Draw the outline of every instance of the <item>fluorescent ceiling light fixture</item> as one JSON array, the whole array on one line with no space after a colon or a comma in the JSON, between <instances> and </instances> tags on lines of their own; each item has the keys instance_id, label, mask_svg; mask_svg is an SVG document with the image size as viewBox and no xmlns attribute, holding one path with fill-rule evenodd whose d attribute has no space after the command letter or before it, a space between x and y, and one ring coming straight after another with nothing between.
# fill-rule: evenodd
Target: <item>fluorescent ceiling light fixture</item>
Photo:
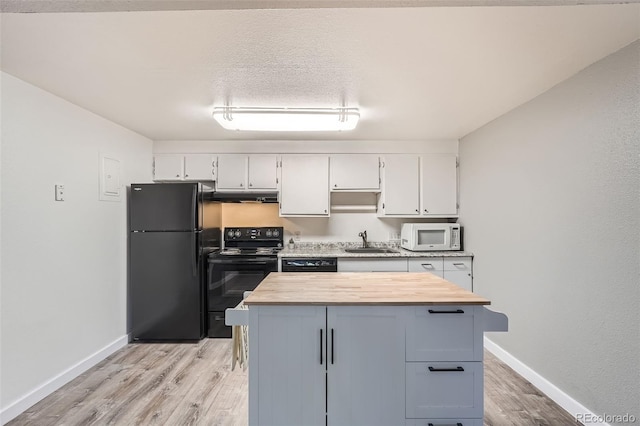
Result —
<instances>
[{"instance_id":1,"label":"fluorescent ceiling light fixture","mask_svg":"<svg viewBox=\"0 0 640 426\"><path fill-rule=\"evenodd\" d=\"M213 118L224 128L230 130L261 131L334 131L353 130L357 125L360 115L358 108L280 108L258 107L214 107Z\"/></svg>"}]
</instances>

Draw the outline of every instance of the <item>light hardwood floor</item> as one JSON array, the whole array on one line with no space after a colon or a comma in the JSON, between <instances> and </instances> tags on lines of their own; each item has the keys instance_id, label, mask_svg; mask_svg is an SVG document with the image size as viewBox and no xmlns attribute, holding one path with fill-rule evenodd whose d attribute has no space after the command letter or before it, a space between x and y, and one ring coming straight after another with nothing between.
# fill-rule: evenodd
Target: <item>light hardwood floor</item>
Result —
<instances>
[{"instance_id":1,"label":"light hardwood floor","mask_svg":"<svg viewBox=\"0 0 640 426\"><path fill-rule=\"evenodd\" d=\"M230 370L231 339L205 339L197 344L130 344L35 405L10 422L9 426L88 425L247 425L248 393L247 373L238 368ZM575 419L542 394L537 389L485 350L485 426L531 425L576 425Z\"/></svg>"}]
</instances>

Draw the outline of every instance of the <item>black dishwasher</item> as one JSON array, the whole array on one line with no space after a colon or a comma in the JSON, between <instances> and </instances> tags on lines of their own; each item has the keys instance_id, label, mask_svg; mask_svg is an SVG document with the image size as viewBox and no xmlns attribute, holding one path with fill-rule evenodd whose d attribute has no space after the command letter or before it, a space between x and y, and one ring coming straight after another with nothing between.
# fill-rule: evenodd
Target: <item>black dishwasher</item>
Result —
<instances>
[{"instance_id":1,"label":"black dishwasher","mask_svg":"<svg viewBox=\"0 0 640 426\"><path fill-rule=\"evenodd\" d=\"M281 258L281 272L337 272L337 258Z\"/></svg>"}]
</instances>

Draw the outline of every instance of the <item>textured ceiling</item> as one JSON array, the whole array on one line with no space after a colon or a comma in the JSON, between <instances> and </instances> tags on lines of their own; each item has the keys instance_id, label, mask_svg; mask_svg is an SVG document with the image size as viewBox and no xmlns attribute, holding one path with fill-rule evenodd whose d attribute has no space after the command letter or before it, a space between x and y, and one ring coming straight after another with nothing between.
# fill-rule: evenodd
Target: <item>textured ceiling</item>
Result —
<instances>
[{"instance_id":1,"label":"textured ceiling","mask_svg":"<svg viewBox=\"0 0 640 426\"><path fill-rule=\"evenodd\" d=\"M458 138L541 93L590 64L640 38L640 4L619 4L615 5L510 7L330 8L110 12L94 13L5 13L1 15L2 70L155 140L308 139L418 140L423 139ZM334 107L344 104L361 107L361 121L356 131L340 133L276 134L231 132L222 129L211 119L211 107L228 103L238 106Z\"/></svg>"}]
</instances>

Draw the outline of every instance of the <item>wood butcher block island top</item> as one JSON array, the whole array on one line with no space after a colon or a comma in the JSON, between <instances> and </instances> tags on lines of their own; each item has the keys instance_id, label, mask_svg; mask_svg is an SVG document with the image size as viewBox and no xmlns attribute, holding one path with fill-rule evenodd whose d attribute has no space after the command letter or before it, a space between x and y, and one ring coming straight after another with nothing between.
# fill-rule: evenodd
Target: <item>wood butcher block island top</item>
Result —
<instances>
[{"instance_id":1,"label":"wood butcher block island top","mask_svg":"<svg viewBox=\"0 0 640 426\"><path fill-rule=\"evenodd\" d=\"M386 272L358 272L312 273L303 272L283 273L271 272L243 302L247 305L489 305L490 301L430 273Z\"/></svg>"}]
</instances>

